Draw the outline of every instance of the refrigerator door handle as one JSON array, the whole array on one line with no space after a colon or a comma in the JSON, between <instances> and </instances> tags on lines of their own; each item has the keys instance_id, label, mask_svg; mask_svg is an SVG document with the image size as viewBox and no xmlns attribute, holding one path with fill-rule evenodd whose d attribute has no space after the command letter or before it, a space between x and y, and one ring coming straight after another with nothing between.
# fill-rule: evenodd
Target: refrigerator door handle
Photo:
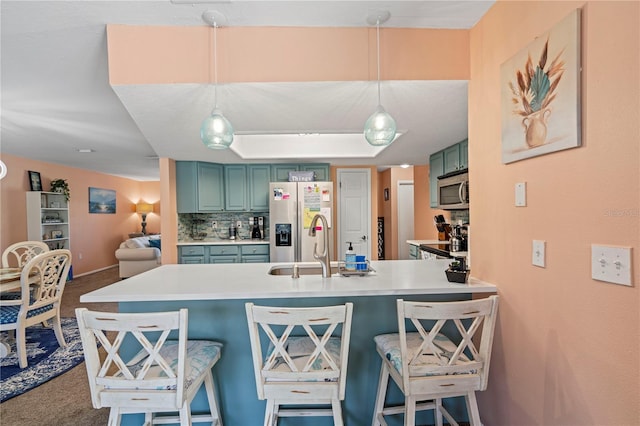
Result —
<instances>
[{"instance_id":1,"label":"refrigerator door handle","mask_svg":"<svg viewBox=\"0 0 640 426\"><path fill-rule=\"evenodd\" d=\"M298 200L296 202L296 213L295 222L296 226L295 239L294 262L300 262L302 258L302 233L304 230L303 224L301 223L302 213L302 201Z\"/></svg>"}]
</instances>

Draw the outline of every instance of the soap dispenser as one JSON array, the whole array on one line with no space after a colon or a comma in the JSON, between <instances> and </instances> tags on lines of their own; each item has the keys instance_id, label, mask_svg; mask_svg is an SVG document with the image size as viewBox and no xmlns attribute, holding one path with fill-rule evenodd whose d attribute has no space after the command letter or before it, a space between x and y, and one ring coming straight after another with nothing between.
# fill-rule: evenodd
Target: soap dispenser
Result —
<instances>
[{"instance_id":1,"label":"soap dispenser","mask_svg":"<svg viewBox=\"0 0 640 426\"><path fill-rule=\"evenodd\" d=\"M350 245L349 246L345 254L345 268L348 270L356 270L356 255L354 250L352 246L352 242L346 242Z\"/></svg>"}]
</instances>

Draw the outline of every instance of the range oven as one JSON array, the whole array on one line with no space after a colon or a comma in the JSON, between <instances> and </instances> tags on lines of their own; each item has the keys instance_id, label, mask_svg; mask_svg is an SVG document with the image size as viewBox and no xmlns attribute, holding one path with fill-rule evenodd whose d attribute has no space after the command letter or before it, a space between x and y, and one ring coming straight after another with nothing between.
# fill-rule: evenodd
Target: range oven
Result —
<instances>
[{"instance_id":1,"label":"range oven","mask_svg":"<svg viewBox=\"0 0 640 426\"><path fill-rule=\"evenodd\" d=\"M468 169L457 171L438 177L437 190L438 208L445 210L469 209L469 186Z\"/></svg>"}]
</instances>

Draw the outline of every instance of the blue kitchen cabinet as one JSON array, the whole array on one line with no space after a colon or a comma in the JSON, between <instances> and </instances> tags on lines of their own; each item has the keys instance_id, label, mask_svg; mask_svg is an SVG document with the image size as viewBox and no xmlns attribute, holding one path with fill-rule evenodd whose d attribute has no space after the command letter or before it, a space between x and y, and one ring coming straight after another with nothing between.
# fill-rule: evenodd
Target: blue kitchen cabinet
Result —
<instances>
[{"instance_id":1,"label":"blue kitchen cabinet","mask_svg":"<svg viewBox=\"0 0 640 426\"><path fill-rule=\"evenodd\" d=\"M302 171L313 171L315 175L315 181L330 181L330 173L328 164L301 164L299 170Z\"/></svg>"},{"instance_id":2,"label":"blue kitchen cabinet","mask_svg":"<svg viewBox=\"0 0 640 426\"><path fill-rule=\"evenodd\" d=\"M176 195L177 213L195 213L198 211L197 196L197 163L192 161L178 161L176 164Z\"/></svg>"},{"instance_id":3,"label":"blue kitchen cabinet","mask_svg":"<svg viewBox=\"0 0 640 426\"><path fill-rule=\"evenodd\" d=\"M468 168L468 139L462 141L446 148L431 155L429 159L429 163L430 167L429 172L430 202L430 207L437 208L438 204L437 193L437 178L444 174Z\"/></svg>"},{"instance_id":4,"label":"blue kitchen cabinet","mask_svg":"<svg viewBox=\"0 0 640 426\"><path fill-rule=\"evenodd\" d=\"M444 156L442 150L430 156L429 180L430 194L430 207L437 208L438 204L437 189L437 177L442 175L444 171L444 163L443 158Z\"/></svg>"},{"instance_id":5,"label":"blue kitchen cabinet","mask_svg":"<svg viewBox=\"0 0 640 426\"><path fill-rule=\"evenodd\" d=\"M214 264L217 263L238 263L240 259L239 258L239 249L238 245L212 245L208 246L209 252L209 259L208 263Z\"/></svg>"},{"instance_id":6,"label":"blue kitchen cabinet","mask_svg":"<svg viewBox=\"0 0 640 426\"><path fill-rule=\"evenodd\" d=\"M460 149L460 169L464 169L468 168L468 139L465 139L459 143Z\"/></svg>"},{"instance_id":7,"label":"blue kitchen cabinet","mask_svg":"<svg viewBox=\"0 0 640 426\"><path fill-rule=\"evenodd\" d=\"M254 245L240 245L241 261L243 263L267 263L270 261L269 256L269 245L265 244L258 244Z\"/></svg>"},{"instance_id":8,"label":"blue kitchen cabinet","mask_svg":"<svg viewBox=\"0 0 640 426\"><path fill-rule=\"evenodd\" d=\"M271 179L271 166L267 164L261 164L257 165L247 165L248 191L249 211L266 212L269 210L269 183Z\"/></svg>"},{"instance_id":9,"label":"blue kitchen cabinet","mask_svg":"<svg viewBox=\"0 0 640 426\"><path fill-rule=\"evenodd\" d=\"M313 163L311 164L272 164L271 169L271 180L274 182L286 182L289 178L289 172L296 171L313 171L315 174L315 181L329 181L330 177L330 166L326 163Z\"/></svg>"},{"instance_id":10,"label":"blue kitchen cabinet","mask_svg":"<svg viewBox=\"0 0 640 426\"><path fill-rule=\"evenodd\" d=\"M205 264L205 246L194 246L190 245L188 246L179 246L179 262L182 264Z\"/></svg>"},{"instance_id":11,"label":"blue kitchen cabinet","mask_svg":"<svg viewBox=\"0 0 640 426\"><path fill-rule=\"evenodd\" d=\"M300 167L296 164L271 164L271 180L274 182L287 182L289 177L289 171L298 171Z\"/></svg>"},{"instance_id":12,"label":"blue kitchen cabinet","mask_svg":"<svg viewBox=\"0 0 640 426\"><path fill-rule=\"evenodd\" d=\"M225 165L224 168L225 204L225 209L228 211L247 211L247 170L245 165L233 165Z\"/></svg>"},{"instance_id":13,"label":"blue kitchen cabinet","mask_svg":"<svg viewBox=\"0 0 640 426\"><path fill-rule=\"evenodd\" d=\"M200 162L197 163L197 182L198 212L219 211L223 211L225 207L224 192L224 187L223 166L219 164Z\"/></svg>"}]
</instances>

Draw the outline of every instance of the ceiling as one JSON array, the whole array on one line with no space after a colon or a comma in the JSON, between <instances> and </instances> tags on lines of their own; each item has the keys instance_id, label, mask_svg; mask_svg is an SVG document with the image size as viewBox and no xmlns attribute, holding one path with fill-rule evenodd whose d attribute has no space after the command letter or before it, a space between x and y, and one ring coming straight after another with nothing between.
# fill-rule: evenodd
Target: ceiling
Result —
<instances>
[{"instance_id":1,"label":"ceiling","mask_svg":"<svg viewBox=\"0 0 640 426\"><path fill-rule=\"evenodd\" d=\"M210 113L213 91L211 85L191 84L128 86L111 87L108 82L106 24L193 26L205 25L201 18L203 10L214 9L224 14L229 26L296 26L355 27L368 26L366 19L371 12L387 9L392 14L384 27L441 28L460 29L471 28L492 5L493 1L299 1L195 0L189 3L183 0L161 1L4 1L0 2L1 106L0 152L33 159L144 181L159 180L158 157L226 163L294 161L276 155L275 159L244 159L232 150L216 151L206 149L199 139L200 122ZM364 123L377 104L375 83L349 82L270 83L226 84L218 86L219 105L235 128L238 151L248 152L245 135L289 133L296 136L289 143L319 146L319 141L309 135L330 133L361 134ZM374 157L356 158L345 152L310 154L298 157L300 161L329 161L333 164L372 164L382 167L403 164L426 164L428 155L467 137L467 81L382 81L382 104L395 119L402 135L390 146ZM80 149L91 149L92 153L81 153ZM363 152L367 144L362 136Z\"/></svg>"}]
</instances>

